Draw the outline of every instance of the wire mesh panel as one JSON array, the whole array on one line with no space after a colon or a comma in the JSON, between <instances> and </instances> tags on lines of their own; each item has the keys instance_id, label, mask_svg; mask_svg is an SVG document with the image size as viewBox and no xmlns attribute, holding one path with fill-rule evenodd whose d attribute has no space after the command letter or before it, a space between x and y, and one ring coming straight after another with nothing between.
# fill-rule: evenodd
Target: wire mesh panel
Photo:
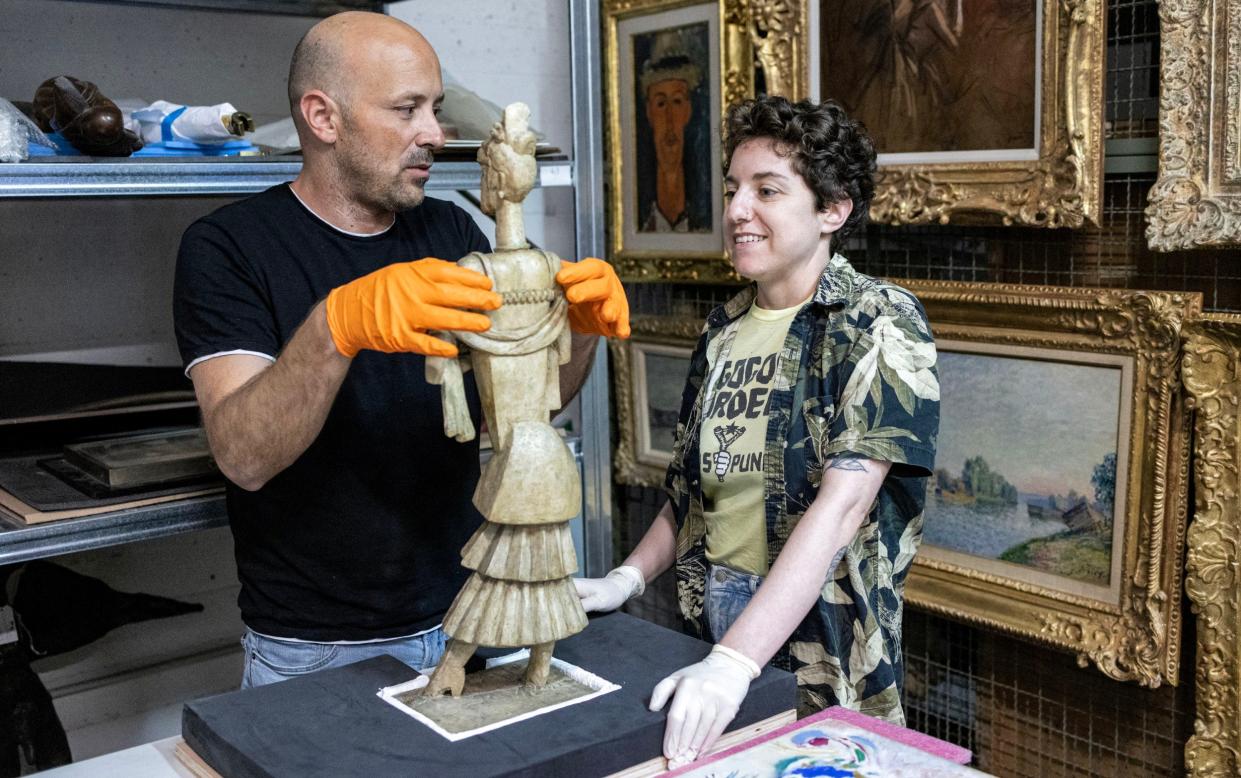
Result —
<instances>
[{"instance_id":1,"label":"wire mesh panel","mask_svg":"<svg viewBox=\"0 0 1241 778\"><path fill-rule=\"evenodd\" d=\"M1241 309L1241 253L1234 250L1198 250L1159 254L1146 248L1143 217L1146 195L1155 178L1150 175L1130 174L1110 177L1105 181L1103 221L1101 227L1058 231L1019 228L919 227L898 228L875 225L847 241L842 251L859 271L876 276L900 278L1183 291L1202 292L1207 310L1234 311Z\"/></svg>"},{"instance_id":2,"label":"wire mesh panel","mask_svg":"<svg viewBox=\"0 0 1241 778\"><path fill-rule=\"evenodd\" d=\"M1150 137L1157 135L1158 107L1159 38L1157 3L1146 0L1110 0L1108 11L1108 40L1106 86L1106 117L1105 134L1108 139Z\"/></svg>"},{"instance_id":3,"label":"wire mesh panel","mask_svg":"<svg viewBox=\"0 0 1241 778\"><path fill-rule=\"evenodd\" d=\"M905 613L906 691L904 705L909 727L964 746L975 753L977 767L1000 776L1153 778L1183 774L1183 745L1193 729L1192 671L1185 665L1180 686L1152 690L1110 680L1097 671L1077 667L1073 656L917 612Z\"/></svg>"}]
</instances>

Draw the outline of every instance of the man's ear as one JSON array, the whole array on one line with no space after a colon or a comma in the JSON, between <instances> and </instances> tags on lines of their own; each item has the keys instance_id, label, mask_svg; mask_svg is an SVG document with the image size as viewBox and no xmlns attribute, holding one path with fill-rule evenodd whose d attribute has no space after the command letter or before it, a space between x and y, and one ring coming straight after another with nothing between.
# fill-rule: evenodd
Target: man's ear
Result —
<instances>
[{"instance_id":1,"label":"man's ear","mask_svg":"<svg viewBox=\"0 0 1241 778\"><path fill-rule=\"evenodd\" d=\"M318 140L326 144L334 144L338 138L340 115L339 107L335 100L320 90L311 90L302 95L299 105L305 125Z\"/></svg>"},{"instance_id":2,"label":"man's ear","mask_svg":"<svg viewBox=\"0 0 1241 778\"><path fill-rule=\"evenodd\" d=\"M821 234L826 235L833 233L842 227L852 213L853 203L851 199L845 199L828 205L818 212L821 228Z\"/></svg>"}]
</instances>

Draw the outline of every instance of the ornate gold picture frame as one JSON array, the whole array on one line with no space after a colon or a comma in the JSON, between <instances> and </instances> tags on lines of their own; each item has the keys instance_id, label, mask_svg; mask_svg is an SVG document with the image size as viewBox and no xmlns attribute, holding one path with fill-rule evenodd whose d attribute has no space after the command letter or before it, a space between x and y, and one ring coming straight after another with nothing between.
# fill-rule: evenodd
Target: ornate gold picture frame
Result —
<instances>
[{"instance_id":1,"label":"ornate gold picture frame","mask_svg":"<svg viewBox=\"0 0 1241 778\"><path fill-rule=\"evenodd\" d=\"M742 0L711 0L705 3L682 0L604 0L605 29L606 151L609 168L608 236L609 258L626 280L663 280L674 277L695 282L735 279L723 243L720 123L726 106L753 93L753 54Z\"/></svg>"},{"instance_id":2,"label":"ornate gold picture frame","mask_svg":"<svg viewBox=\"0 0 1241 778\"><path fill-rule=\"evenodd\" d=\"M924 538L907 585L906 600L914 606L1072 651L1084 667L1090 661L1112 678L1153 686L1177 682L1181 621L1179 592L1186 527L1190 421L1180 389L1180 349L1183 324L1201 311L1201 296L1195 294L946 282L902 281L925 305L940 349L941 419L936 477L929 480ZM946 533L936 522L952 521L981 533L1012 531L1009 542L989 545L966 532ZM1005 402L1012 411L997 423ZM1061 429L1051 436L1039 426Z\"/></svg>"},{"instance_id":3,"label":"ornate gold picture frame","mask_svg":"<svg viewBox=\"0 0 1241 778\"><path fill-rule=\"evenodd\" d=\"M1149 195L1147 238L1150 249L1162 251L1241 244L1241 35L1241 0L1187 0L1160 3L1160 137L1158 178Z\"/></svg>"},{"instance_id":4,"label":"ornate gold picture frame","mask_svg":"<svg viewBox=\"0 0 1241 778\"><path fill-rule=\"evenodd\" d=\"M756 81L756 92L784 96L794 100L801 99L808 95L809 60L810 54L808 43L809 15L809 4L803 0L752 0L745 8L747 16L743 21L751 40L756 74L762 81Z\"/></svg>"},{"instance_id":5,"label":"ornate gold picture frame","mask_svg":"<svg viewBox=\"0 0 1241 778\"><path fill-rule=\"evenodd\" d=\"M703 327L703 320L678 317L635 317L631 322L632 334L628 340L610 339L609 346L612 359L613 393L615 400L618 441L613 457L615 480L623 484L662 487L670 458L682 393L688 374L691 354Z\"/></svg>"},{"instance_id":6,"label":"ornate gold picture frame","mask_svg":"<svg viewBox=\"0 0 1241 778\"><path fill-rule=\"evenodd\" d=\"M1103 83L1105 67L1105 9L1103 0L1007 0L1002 3L964 5L934 0L902 20L896 7L880 0L843 4L828 0L795 0L811 4L807 25L810 41L808 95L817 99L834 98L868 126L877 139L880 169L869 217L878 223L901 224L999 221L1007 226L1070 227L1100 223L1103 164ZM996 133L979 133L993 123ZM989 145L992 135L1003 143Z\"/></svg>"},{"instance_id":7,"label":"ornate gold picture frame","mask_svg":"<svg viewBox=\"0 0 1241 778\"><path fill-rule=\"evenodd\" d=\"M1188 531L1185 590L1196 618L1195 698L1197 707L1194 734L1184 748L1187 774L1196 777L1241 775L1241 554L1241 380L1241 316L1233 314L1210 314L1188 326L1183 363L1184 386L1195 418L1194 465L1194 515Z\"/></svg>"}]
</instances>

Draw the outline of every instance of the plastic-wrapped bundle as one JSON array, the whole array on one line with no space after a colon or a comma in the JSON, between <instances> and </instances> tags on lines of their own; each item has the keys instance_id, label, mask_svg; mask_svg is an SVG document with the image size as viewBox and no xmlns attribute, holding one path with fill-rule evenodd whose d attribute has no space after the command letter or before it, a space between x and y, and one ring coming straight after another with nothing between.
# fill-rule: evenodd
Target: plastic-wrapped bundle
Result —
<instances>
[{"instance_id":1,"label":"plastic-wrapped bundle","mask_svg":"<svg viewBox=\"0 0 1241 778\"><path fill-rule=\"evenodd\" d=\"M186 106L159 100L142 109L133 111L131 117L140 123L142 138L150 144L164 140L162 132L164 120L181 110L172 120L169 127L173 140L182 140L197 143L217 143L235 140L254 128L254 124L249 115L238 111L228 102L211 106Z\"/></svg>"},{"instance_id":2,"label":"plastic-wrapped bundle","mask_svg":"<svg viewBox=\"0 0 1241 778\"><path fill-rule=\"evenodd\" d=\"M77 150L85 154L94 156L125 157L142 148L142 141L133 133L125 128L121 110L112 101L102 94L94 83L64 75L44 81L37 89L33 101L32 116L40 128L46 132L57 132Z\"/></svg>"},{"instance_id":3,"label":"plastic-wrapped bundle","mask_svg":"<svg viewBox=\"0 0 1241 778\"><path fill-rule=\"evenodd\" d=\"M29 146L31 142L50 147L52 143L36 124L7 100L0 98L0 162L21 162L29 157Z\"/></svg>"}]
</instances>

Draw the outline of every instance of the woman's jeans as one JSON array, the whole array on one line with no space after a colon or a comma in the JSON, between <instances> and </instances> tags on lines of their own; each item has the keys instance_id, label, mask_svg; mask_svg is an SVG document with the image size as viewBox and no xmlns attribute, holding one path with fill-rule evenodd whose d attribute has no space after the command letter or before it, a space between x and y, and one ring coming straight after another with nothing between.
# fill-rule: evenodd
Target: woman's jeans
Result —
<instances>
[{"instance_id":1,"label":"woman's jeans","mask_svg":"<svg viewBox=\"0 0 1241 778\"><path fill-rule=\"evenodd\" d=\"M719 642L749 603L764 577L747 573L720 565L709 564L706 587L706 614L711 633L715 642Z\"/></svg>"},{"instance_id":2,"label":"woman's jeans","mask_svg":"<svg viewBox=\"0 0 1241 778\"><path fill-rule=\"evenodd\" d=\"M338 667L382 655L390 655L419 671L438 664L445 648L446 637L441 627L416 636L370 643L352 644L334 644L286 641L260 635L248 629L241 640L244 651L244 670L241 689L269 684L325 669Z\"/></svg>"}]
</instances>

